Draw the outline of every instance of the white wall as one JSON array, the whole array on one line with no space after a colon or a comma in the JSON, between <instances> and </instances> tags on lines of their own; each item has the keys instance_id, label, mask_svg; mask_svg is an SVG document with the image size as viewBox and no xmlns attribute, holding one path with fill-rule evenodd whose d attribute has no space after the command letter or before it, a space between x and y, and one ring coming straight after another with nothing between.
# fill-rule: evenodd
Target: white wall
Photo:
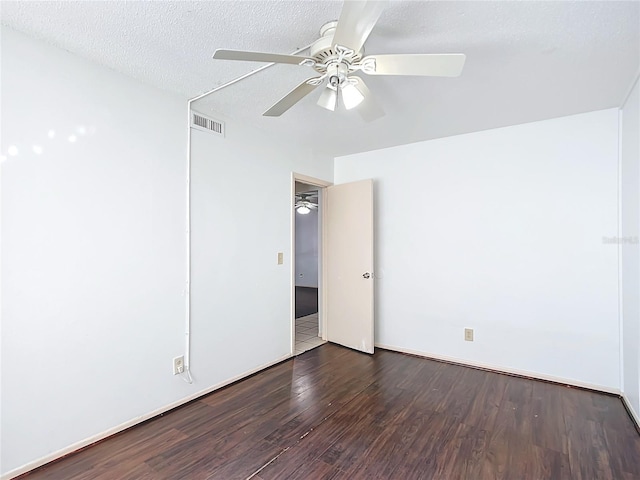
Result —
<instances>
[{"instance_id":1,"label":"white wall","mask_svg":"<svg viewBox=\"0 0 640 480\"><path fill-rule=\"evenodd\" d=\"M180 98L156 90L2 27L2 155L14 144L19 151L2 162L2 429L1 472L7 472L154 409L184 395L183 382L168 376L172 356L181 352L184 304L185 238L185 152L184 105ZM43 148L40 155L33 152L33 145ZM78 137L74 144L68 140L71 135Z\"/></svg>"},{"instance_id":2,"label":"white wall","mask_svg":"<svg viewBox=\"0 0 640 480\"><path fill-rule=\"evenodd\" d=\"M295 240L296 244L295 255L295 280L296 286L318 288L318 264L319 260L318 251L318 209L312 209L309 213L304 215L295 213Z\"/></svg>"},{"instance_id":3,"label":"white wall","mask_svg":"<svg viewBox=\"0 0 640 480\"><path fill-rule=\"evenodd\" d=\"M335 184L373 177L376 191L376 343L391 347L617 390L620 386L617 245L603 245L603 236L617 235L618 110L614 109L430 141L337 158L335 162ZM463 342L463 328L475 328L475 342Z\"/></svg>"},{"instance_id":4,"label":"white wall","mask_svg":"<svg viewBox=\"0 0 640 480\"><path fill-rule=\"evenodd\" d=\"M331 180L332 162L307 152L280 148L265 137L228 122L226 139L220 140L198 131L194 134L192 367L195 379L193 386L171 374L171 358L184 353L186 249L186 101L2 27L2 156L15 144L19 155L2 158L2 270L1 475L10 476L101 436L283 356L290 352L290 297L292 272L288 259L291 227L291 170ZM259 203L245 206L241 187L264 192ZM288 264L276 266L276 251L283 251ZM43 148L41 155L33 152L33 145Z\"/></svg>"},{"instance_id":5,"label":"white wall","mask_svg":"<svg viewBox=\"0 0 640 480\"><path fill-rule=\"evenodd\" d=\"M331 158L315 155L310 151L280 146L261 133L244 129L238 124L227 124L226 139L194 130L192 166L192 307L193 329L193 373L201 381L211 385L291 353L291 286L293 275L291 243L292 215L292 171L332 182L333 162ZM277 265L277 252L284 252L285 265ZM245 192L260 192L259 201Z\"/></svg>"},{"instance_id":6,"label":"white wall","mask_svg":"<svg viewBox=\"0 0 640 480\"><path fill-rule=\"evenodd\" d=\"M621 112L621 238L626 241L621 245L622 295L623 374L623 391L636 415L640 420L640 266L639 245L635 243L625 243L629 240L637 240L640 235L640 124L640 96L637 81Z\"/></svg>"}]
</instances>

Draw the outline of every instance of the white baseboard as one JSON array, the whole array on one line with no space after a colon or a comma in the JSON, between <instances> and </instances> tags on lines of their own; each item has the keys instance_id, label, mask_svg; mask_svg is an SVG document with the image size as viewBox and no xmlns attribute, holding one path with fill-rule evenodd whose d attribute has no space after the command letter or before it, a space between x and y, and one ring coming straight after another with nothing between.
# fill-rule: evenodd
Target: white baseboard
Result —
<instances>
[{"instance_id":1,"label":"white baseboard","mask_svg":"<svg viewBox=\"0 0 640 480\"><path fill-rule=\"evenodd\" d=\"M638 430L640 431L640 413L635 411L626 395L622 392L621 398L624 403Z\"/></svg>"},{"instance_id":2,"label":"white baseboard","mask_svg":"<svg viewBox=\"0 0 640 480\"><path fill-rule=\"evenodd\" d=\"M568 385L575 386L617 395L621 395L620 389L568 379L560 377L506 367L502 366L467 360L449 356L430 353L388 345L375 343L375 346L380 348L414 355L427 358L449 362L482 369L494 371L500 373L510 374L527 377Z\"/></svg>"},{"instance_id":3,"label":"white baseboard","mask_svg":"<svg viewBox=\"0 0 640 480\"><path fill-rule=\"evenodd\" d=\"M75 443L67 447L40 458L34 461L0 475L0 480L9 480L90 445L136 425L205 395L274 365L293 357L289 354L278 359L243 373L174 402L141 416L132 419L119 425L98 434Z\"/></svg>"}]
</instances>

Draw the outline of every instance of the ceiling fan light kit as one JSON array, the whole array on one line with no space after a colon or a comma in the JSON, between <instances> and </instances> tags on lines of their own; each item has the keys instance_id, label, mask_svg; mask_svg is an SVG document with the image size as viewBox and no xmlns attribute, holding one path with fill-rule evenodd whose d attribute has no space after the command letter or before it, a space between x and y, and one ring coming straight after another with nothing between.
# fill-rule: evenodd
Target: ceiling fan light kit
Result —
<instances>
[{"instance_id":1,"label":"ceiling fan light kit","mask_svg":"<svg viewBox=\"0 0 640 480\"><path fill-rule=\"evenodd\" d=\"M356 88L354 84L347 82L341 87L341 91L344 105L347 110L350 110L358 106L364 99L364 95Z\"/></svg>"},{"instance_id":2,"label":"ceiling fan light kit","mask_svg":"<svg viewBox=\"0 0 640 480\"><path fill-rule=\"evenodd\" d=\"M388 1L359 1L345 0L339 20L326 23L320 30L320 38L309 47L309 56L291 55L218 49L213 55L213 59L269 62L291 64L313 68L320 76L310 78L297 86L265 112L264 116L280 116L326 81L326 86L317 102L319 106L331 111L336 111L340 97L347 110L356 108L365 121L372 121L384 115L383 111L374 99L360 74L371 75L402 75L456 77L461 74L465 60L465 54L389 54L364 56L364 44L384 9Z\"/></svg>"},{"instance_id":3,"label":"ceiling fan light kit","mask_svg":"<svg viewBox=\"0 0 640 480\"><path fill-rule=\"evenodd\" d=\"M321 94L317 103L320 106L328 110L333 111L337 108L338 96L337 89L333 88L325 88Z\"/></svg>"},{"instance_id":4,"label":"ceiling fan light kit","mask_svg":"<svg viewBox=\"0 0 640 480\"><path fill-rule=\"evenodd\" d=\"M311 213L311 209L317 209L318 207L317 203L311 202L312 198L317 200L317 192L311 193L300 193L296 194L296 198L295 209L297 213L304 215Z\"/></svg>"}]
</instances>

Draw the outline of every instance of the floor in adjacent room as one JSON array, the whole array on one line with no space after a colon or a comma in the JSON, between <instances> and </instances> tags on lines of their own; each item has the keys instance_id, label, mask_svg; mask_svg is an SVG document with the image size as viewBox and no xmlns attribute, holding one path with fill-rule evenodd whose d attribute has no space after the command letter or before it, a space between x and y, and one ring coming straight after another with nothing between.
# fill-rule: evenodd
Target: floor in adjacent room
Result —
<instances>
[{"instance_id":1,"label":"floor in adjacent room","mask_svg":"<svg viewBox=\"0 0 640 480\"><path fill-rule=\"evenodd\" d=\"M327 342L318 336L319 328L319 324L318 313L313 314L298 318L295 319L295 356L325 343Z\"/></svg>"},{"instance_id":2,"label":"floor in adjacent room","mask_svg":"<svg viewBox=\"0 0 640 480\"><path fill-rule=\"evenodd\" d=\"M295 286L295 317L297 318L313 314L318 312L318 288Z\"/></svg>"},{"instance_id":3,"label":"floor in adjacent room","mask_svg":"<svg viewBox=\"0 0 640 480\"><path fill-rule=\"evenodd\" d=\"M619 397L440 362L379 349L372 356L331 344L325 344L142 424L31 473L29 480L45 479L86 480L131 479L289 479L427 479L431 480L484 479L611 479L628 480L640 478L640 438Z\"/></svg>"}]
</instances>

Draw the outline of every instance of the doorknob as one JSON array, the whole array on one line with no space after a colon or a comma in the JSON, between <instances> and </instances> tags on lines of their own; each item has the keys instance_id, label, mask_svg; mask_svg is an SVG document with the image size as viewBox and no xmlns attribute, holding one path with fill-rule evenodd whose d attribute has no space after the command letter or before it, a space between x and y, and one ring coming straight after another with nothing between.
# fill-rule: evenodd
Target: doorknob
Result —
<instances>
[{"instance_id":1,"label":"doorknob","mask_svg":"<svg viewBox=\"0 0 640 480\"><path fill-rule=\"evenodd\" d=\"M362 278L369 279L371 275L370 274L369 272L365 272L362 276L364 277Z\"/></svg>"}]
</instances>

